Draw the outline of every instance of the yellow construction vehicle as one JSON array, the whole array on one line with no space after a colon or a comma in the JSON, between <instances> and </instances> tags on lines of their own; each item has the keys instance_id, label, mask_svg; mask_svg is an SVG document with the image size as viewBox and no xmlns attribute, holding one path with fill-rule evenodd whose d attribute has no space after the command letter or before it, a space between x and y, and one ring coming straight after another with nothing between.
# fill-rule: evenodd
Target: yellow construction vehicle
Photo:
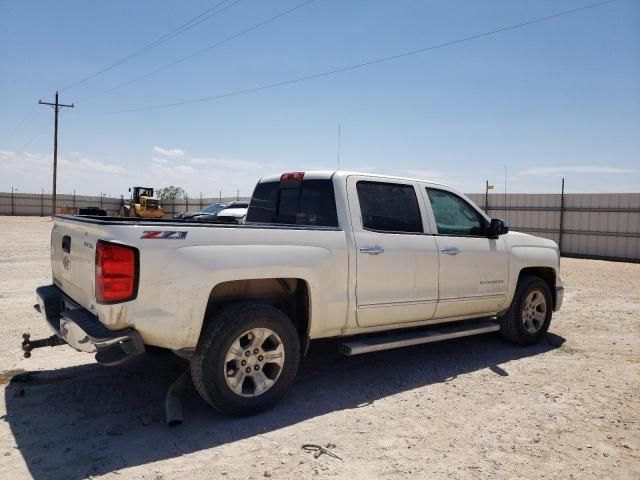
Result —
<instances>
[{"instance_id":1,"label":"yellow construction vehicle","mask_svg":"<svg viewBox=\"0 0 640 480\"><path fill-rule=\"evenodd\" d=\"M164 210L160 205L160 200L154 197L154 189L149 187L137 187L129 188L129 190L132 194L128 202L121 206L118 216L131 217L154 218L160 218L164 215Z\"/></svg>"}]
</instances>

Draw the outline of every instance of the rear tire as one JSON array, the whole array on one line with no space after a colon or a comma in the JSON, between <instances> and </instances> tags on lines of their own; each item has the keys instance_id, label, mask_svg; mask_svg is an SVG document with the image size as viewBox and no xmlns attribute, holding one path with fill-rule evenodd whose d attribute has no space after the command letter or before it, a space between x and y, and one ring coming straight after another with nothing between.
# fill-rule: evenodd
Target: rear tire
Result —
<instances>
[{"instance_id":1,"label":"rear tire","mask_svg":"<svg viewBox=\"0 0 640 480\"><path fill-rule=\"evenodd\" d=\"M520 278L511 306L504 316L499 318L500 326L500 334L506 339L519 345L530 345L538 343L547 333L552 315L552 297L548 286L545 281L538 277L526 275Z\"/></svg>"},{"instance_id":2,"label":"rear tire","mask_svg":"<svg viewBox=\"0 0 640 480\"><path fill-rule=\"evenodd\" d=\"M300 346L297 332L291 320L281 311L269 305L256 303L239 303L226 308L209 320L201 337L190 365L193 382L197 390L204 400L219 411L234 416L252 415L273 407L291 385L296 375L300 360Z\"/></svg>"}]
</instances>

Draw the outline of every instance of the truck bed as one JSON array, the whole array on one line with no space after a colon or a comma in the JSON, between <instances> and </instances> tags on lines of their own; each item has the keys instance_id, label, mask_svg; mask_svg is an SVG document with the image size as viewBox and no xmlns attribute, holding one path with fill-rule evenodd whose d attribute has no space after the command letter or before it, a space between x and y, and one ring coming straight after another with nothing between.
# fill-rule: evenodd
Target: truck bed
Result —
<instances>
[{"instance_id":1,"label":"truck bed","mask_svg":"<svg viewBox=\"0 0 640 480\"><path fill-rule=\"evenodd\" d=\"M217 285L236 280L260 278L304 278L319 295L314 310L318 317L331 319L330 324L335 322L335 334L344 325L348 300L348 258L346 233L339 228L308 225L202 223L177 219L163 220L116 217L59 215L55 217L52 233L52 269L53 283L78 304L96 316L109 329L133 327L141 333L144 343L172 349L188 348L196 345L210 294ZM139 264L138 289L135 298L121 303L106 304L96 301L95 286L97 242L110 242L135 248L138 252Z\"/></svg>"}]
</instances>

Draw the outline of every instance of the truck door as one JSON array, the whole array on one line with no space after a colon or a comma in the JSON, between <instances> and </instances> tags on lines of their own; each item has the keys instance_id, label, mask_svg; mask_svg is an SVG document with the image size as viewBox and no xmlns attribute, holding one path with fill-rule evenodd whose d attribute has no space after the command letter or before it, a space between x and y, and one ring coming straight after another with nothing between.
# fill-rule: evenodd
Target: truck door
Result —
<instances>
[{"instance_id":1,"label":"truck door","mask_svg":"<svg viewBox=\"0 0 640 480\"><path fill-rule=\"evenodd\" d=\"M436 310L438 291L438 252L435 238L425 230L426 220L426 208L418 193L418 185L411 181L379 179L375 177L351 176L347 182L350 213L356 251L356 313L358 325L364 327L387 325L428 320L432 318Z\"/></svg>"},{"instance_id":2,"label":"truck door","mask_svg":"<svg viewBox=\"0 0 640 480\"><path fill-rule=\"evenodd\" d=\"M492 240L485 235L489 223L479 210L457 193L441 187L423 186L436 230L435 238L440 255L439 292L439 301L435 317L442 318L497 312L503 308L506 300L508 272L508 250L503 236Z\"/></svg>"}]
</instances>

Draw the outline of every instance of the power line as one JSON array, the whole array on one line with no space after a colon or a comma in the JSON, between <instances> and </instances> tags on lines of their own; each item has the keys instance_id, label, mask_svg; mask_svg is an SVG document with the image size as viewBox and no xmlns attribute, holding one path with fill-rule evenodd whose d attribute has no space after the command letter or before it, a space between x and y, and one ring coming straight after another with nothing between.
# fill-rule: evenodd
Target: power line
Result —
<instances>
[{"instance_id":1,"label":"power line","mask_svg":"<svg viewBox=\"0 0 640 480\"><path fill-rule=\"evenodd\" d=\"M218 10L215 9L231 0L223 0L171 31L159 37L130 54L92 74L64 87L61 91L65 91L87 82L100 75L115 68L120 65L147 52L172 39L180 35L211 18L234 6L242 0L235 0Z\"/></svg>"},{"instance_id":2,"label":"power line","mask_svg":"<svg viewBox=\"0 0 640 480\"><path fill-rule=\"evenodd\" d=\"M98 97L129 85L152 76L169 68L184 62L190 59L203 54L224 44L258 29L274 21L314 2L316 0L307 0L293 7L279 13L246 29L234 34L206 47L186 56L180 58L145 74L115 86L91 96L82 99L76 103L83 102Z\"/></svg>"},{"instance_id":3,"label":"power line","mask_svg":"<svg viewBox=\"0 0 640 480\"><path fill-rule=\"evenodd\" d=\"M575 13L588 9L615 2L619 0L607 0L564 11L516 24L450 41L442 43L368 61L314 74L255 87L234 91L212 96L204 97L183 101L130 109L105 112L109 113L124 113L144 111L168 108L220 99L228 97L241 95L288 85L337 74L407 57L485 37L493 36L500 33L517 29Z\"/></svg>"},{"instance_id":4,"label":"power line","mask_svg":"<svg viewBox=\"0 0 640 480\"><path fill-rule=\"evenodd\" d=\"M240 2L242 0L237 0L221 9L217 11L215 10L219 7L230 0L222 0L173 30L161 36L125 57L102 69L87 77L68 85L59 91L65 91L82 84L144 53L177 36L215 16ZM35 107L28 111L23 120L17 123L12 136L22 129L28 118L29 120L33 118L32 112L35 111ZM22 149L26 148L30 143L42 133L40 128L25 144ZM107 92L103 92L97 95L100 95Z\"/></svg>"},{"instance_id":5,"label":"power line","mask_svg":"<svg viewBox=\"0 0 640 480\"><path fill-rule=\"evenodd\" d=\"M48 125L48 121L44 121L46 122L41 123L39 127L35 131L28 139L20 148L16 149L17 152L24 151L27 147L31 145L33 141L41 135L46 129Z\"/></svg>"},{"instance_id":6,"label":"power line","mask_svg":"<svg viewBox=\"0 0 640 480\"><path fill-rule=\"evenodd\" d=\"M21 132L24 126L38 115L37 105L32 105L32 106L15 125L13 129L11 129L7 138L11 139L17 137L23 132Z\"/></svg>"}]
</instances>

